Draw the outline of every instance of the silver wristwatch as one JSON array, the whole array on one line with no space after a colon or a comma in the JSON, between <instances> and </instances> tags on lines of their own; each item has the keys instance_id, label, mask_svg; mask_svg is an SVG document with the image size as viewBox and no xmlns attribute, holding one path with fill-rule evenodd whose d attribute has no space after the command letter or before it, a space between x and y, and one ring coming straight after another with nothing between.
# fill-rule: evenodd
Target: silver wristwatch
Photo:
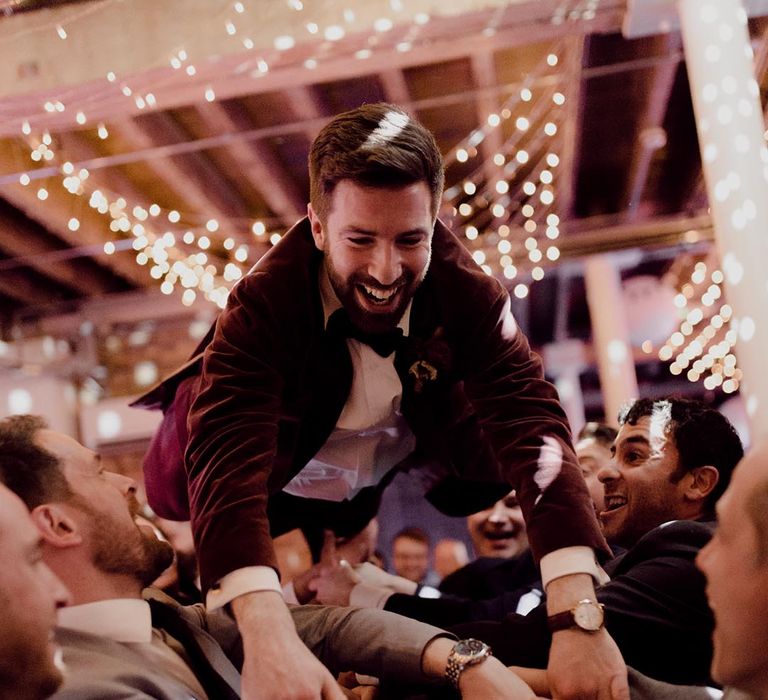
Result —
<instances>
[{"instance_id":1,"label":"silver wristwatch","mask_svg":"<svg viewBox=\"0 0 768 700\"><path fill-rule=\"evenodd\" d=\"M449 654L445 673L445 677L454 687L458 689L459 679L461 674L466 667L475 665L492 655L491 647L479 640L470 638L457 642Z\"/></svg>"}]
</instances>

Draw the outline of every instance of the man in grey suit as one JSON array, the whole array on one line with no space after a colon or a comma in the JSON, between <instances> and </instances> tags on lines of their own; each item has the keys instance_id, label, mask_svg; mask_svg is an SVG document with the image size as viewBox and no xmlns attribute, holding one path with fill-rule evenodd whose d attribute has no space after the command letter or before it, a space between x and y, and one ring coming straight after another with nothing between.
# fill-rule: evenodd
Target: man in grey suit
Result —
<instances>
[{"instance_id":1,"label":"man in grey suit","mask_svg":"<svg viewBox=\"0 0 768 700\"><path fill-rule=\"evenodd\" d=\"M130 698L134 700L233 700L240 697L240 673L244 653L258 655L259 649L243 649L235 624L224 612L207 614L202 606L181 606L154 589L142 590L168 566L173 556L170 546L158 540L151 528L135 522L138 509L133 480L104 470L97 455L68 436L47 429L39 417L16 416L0 421L0 479L23 499L41 536L43 559L71 590L73 605L60 610L57 636L68 672L63 685L54 697L58 700L86 700L90 698ZM410 684L442 679L454 642L439 629L376 611L308 606L293 609L293 620L303 640L333 671L351 670L398 683ZM531 691L494 658L488 658L458 673L458 688L466 698L533 698ZM333 700L345 697L343 691L330 677L321 697Z\"/></svg>"}]
</instances>

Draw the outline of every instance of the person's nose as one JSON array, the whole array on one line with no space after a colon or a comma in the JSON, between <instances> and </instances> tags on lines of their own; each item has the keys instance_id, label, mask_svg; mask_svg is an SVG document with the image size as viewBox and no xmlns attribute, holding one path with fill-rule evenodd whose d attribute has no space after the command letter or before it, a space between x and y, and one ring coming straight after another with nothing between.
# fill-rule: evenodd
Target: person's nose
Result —
<instances>
[{"instance_id":1,"label":"person's nose","mask_svg":"<svg viewBox=\"0 0 768 700\"><path fill-rule=\"evenodd\" d=\"M711 550L711 539L698 553L695 559L695 565L700 571L706 575L706 570L708 559L709 554Z\"/></svg>"},{"instance_id":2,"label":"person's nose","mask_svg":"<svg viewBox=\"0 0 768 700\"><path fill-rule=\"evenodd\" d=\"M114 486L124 495L135 494L137 490L137 484L133 478L113 472L105 472L107 480Z\"/></svg>"},{"instance_id":3,"label":"person's nose","mask_svg":"<svg viewBox=\"0 0 768 700\"><path fill-rule=\"evenodd\" d=\"M400 254L395 243L385 242L381 242L373 252L369 267L369 273L377 282L383 286L388 286L394 283L402 275L402 262Z\"/></svg>"},{"instance_id":4,"label":"person's nose","mask_svg":"<svg viewBox=\"0 0 768 700\"><path fill-rule=\"evenodd\" d=\"M48 586L52 593L55 607L60 608L71 604L72 600L71 594L68 589L58 577L47 565L43 564L44 571L48 581Z\"/></svg>"},{"instance_id":5,"label":"person's nose","mask_svg":"<svg viewBox=\"0 0 768 700\"><path fill-rule=\"evenodd\" d=\"M488 518L488 523L499 524L503 524L509 519L506 508L503 504L497 503L492 508Z\"/></svg>"},{"instance_id":6,"label":"person's nose","mask_svg":"<svg viewBox=\"0 0 768 700\"><path fill-rule=\"evenodd\" d=\"M620 478L620 473L613 459L611 461L601 467L597 473L598 480L603 484L613 481Z\"/></svg>"}]
</instances>

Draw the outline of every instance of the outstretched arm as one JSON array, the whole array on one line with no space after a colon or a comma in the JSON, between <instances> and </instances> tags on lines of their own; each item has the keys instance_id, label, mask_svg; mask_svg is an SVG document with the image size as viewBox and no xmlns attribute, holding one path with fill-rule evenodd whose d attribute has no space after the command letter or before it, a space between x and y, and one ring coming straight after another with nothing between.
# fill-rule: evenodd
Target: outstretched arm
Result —
<instances>
[{"instance_id":1,"label":"outstretched arm","mask_svg":"<svg viewBox=\"0 0 768 700\"><path fill-rule=\"evenodd\" d=\"M301 641L286 606L278 592L262 591L243 595L232 601L232 608L243 639L244 661L242 672L242 696L244 700L343 700L345 696L329 672Z\"/></svg>"}]
</instances>

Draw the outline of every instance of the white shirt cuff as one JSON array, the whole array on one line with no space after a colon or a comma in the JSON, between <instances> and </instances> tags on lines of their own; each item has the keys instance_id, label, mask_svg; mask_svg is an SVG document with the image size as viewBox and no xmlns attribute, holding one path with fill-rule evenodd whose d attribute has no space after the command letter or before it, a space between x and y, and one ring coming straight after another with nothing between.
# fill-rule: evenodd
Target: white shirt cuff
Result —
<instances>
[{"instance_id":1,"label":"white shirt cuff","mask_svg":"<svg viewBox=\"0 0 768 700\"><path fill-rule=\"evenodd\" d=\"M284 599L286 604L301 605L296 595L294 585L292 580L283 586L282 591Z\"/></svg>"},{"instance_id":2,"label":"white shirt cuff","mask_svg":"<svg viewBox=\"0 0 768 700\"><path fill-rule=\"evenodd\" d=\"M392 589L382 588L365 583L358 583L351 589L349 599L349 605L353 607L372 608L376 608L383 609L388 599L393 593Z\"/></svg>"},{"instance_id":3,"label":"white shirt cuff","mask_svg":"<svg viewBox=\"0 0 768 700\"><path fill-rule=\"evenodd\" d=\"M594 551L588 546L573 546L559 549L549 553L541 559L540 566L543 585L545 589L553 580L574 574L589 574L593 579L596 585L603 585L611 579L597 562Z\"/></svg>"},{"instance_id":4,"label":"white shirt cuff","mask_svg":"<svg viewBox=\"0 0 768 700\"><path fill-rule=\"evenodd\" d=\"M213 587L209 590L205 600L208 611L213 611L226 605L236 598L247 593L262 591L273 591L283 594L277 574L271 567L263 566L253 566L239 569L231 572L225 576Z\"/></svg>"}]
</instances>

